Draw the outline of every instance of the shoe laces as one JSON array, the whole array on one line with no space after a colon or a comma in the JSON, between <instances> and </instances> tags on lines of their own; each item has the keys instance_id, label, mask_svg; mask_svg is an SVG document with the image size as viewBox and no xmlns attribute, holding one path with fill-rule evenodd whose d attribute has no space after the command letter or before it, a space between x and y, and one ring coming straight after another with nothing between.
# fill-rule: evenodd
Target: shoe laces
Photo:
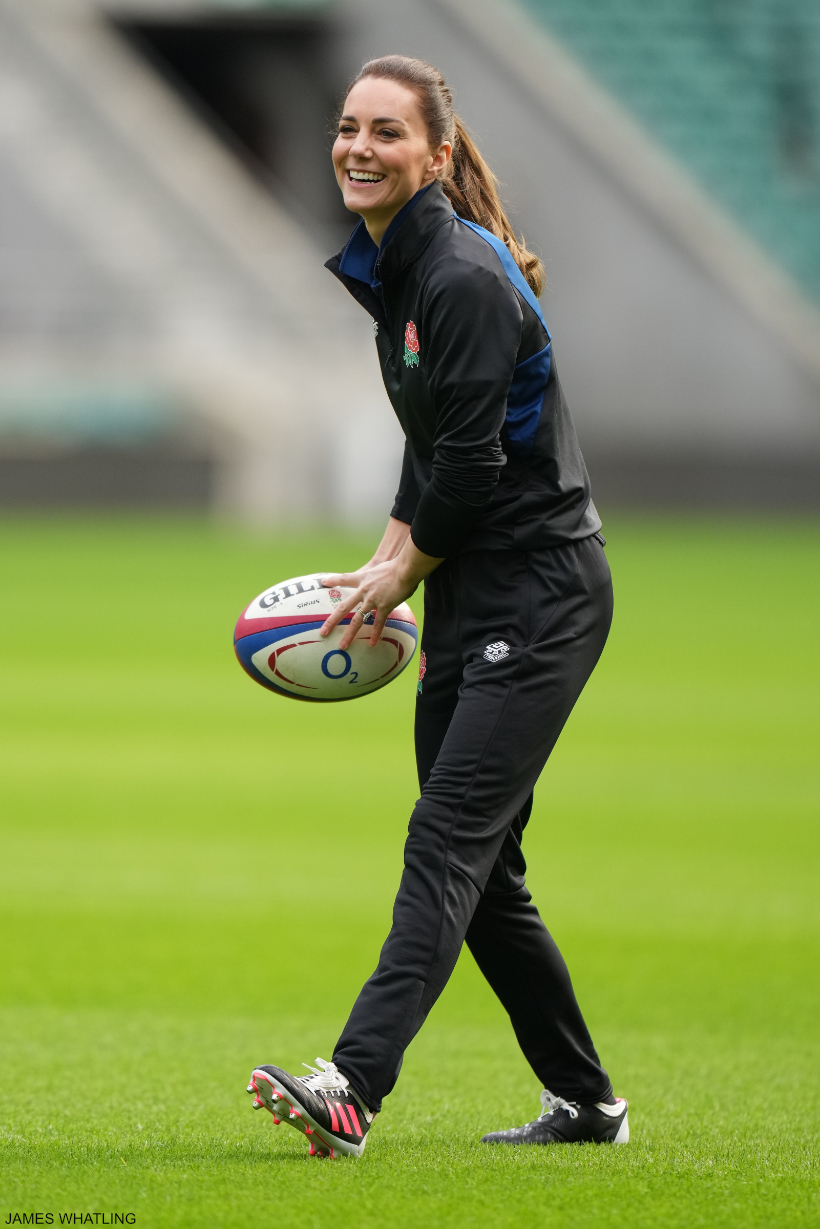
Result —
<instances>
[{"instance_id":1,"label":"shoe laces","mask_svg":"<svg viewBox=\"0 0 820 1229\"><path fill-rule=\"evenodd\" d=\"M310 1090L316 1092L325 1092L342 1091L348 1087L349 1081L338 1069L333 1062L329 1062L317 1057L315 1061L319 1066L319 1070L306 1063L301 1064L313 1074L300 1078L301 1082Z\"/></svg>"},{"instance_id":2,"label":"shoe laces","mask_svg":"<svg viewBox=\"0 0 820 1229\"><path fill-rule=\"evenodd\" d=\"M579 1112L577 1103L573 1103L566 1100L560 1096L553 1094L545 1088L540 1095L540 1099L542 1107L542 1112L539 1118L544 1118L559 1109L565 1109L569 1114L570 1118L574 1119L578 1117Z\"/></svg>"}]
</instances>

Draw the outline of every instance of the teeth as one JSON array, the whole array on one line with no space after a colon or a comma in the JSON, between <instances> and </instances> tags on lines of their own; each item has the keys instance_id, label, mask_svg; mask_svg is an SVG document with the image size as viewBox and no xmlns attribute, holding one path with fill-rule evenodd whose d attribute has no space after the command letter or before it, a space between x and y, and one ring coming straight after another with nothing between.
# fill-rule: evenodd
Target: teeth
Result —
<instances>
[{"instance_id":1,"label":"teeth","mask_svg":"<svg viewBox=\"0 0 820 1229\"><path fill-rule=\"evenodd\" d=\"M373 182L379 182L385 178L384 174L350 170L348 172L351 179L358 181Z\"/></svg>"}]
</instances>

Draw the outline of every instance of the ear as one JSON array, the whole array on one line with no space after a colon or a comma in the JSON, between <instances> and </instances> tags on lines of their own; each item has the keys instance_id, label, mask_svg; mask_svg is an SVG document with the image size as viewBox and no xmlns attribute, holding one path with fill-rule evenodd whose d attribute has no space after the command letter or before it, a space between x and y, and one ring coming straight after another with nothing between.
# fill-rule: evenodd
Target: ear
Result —
<instances>
[{"instance_id":1,"label":"ear","mask_svg":"<svg viewBox=\"0 0 820 1229\"><path fill-rule=\"evenodd\" d=\"M437 178L445 170L452 156L452 144L449 142L443 142L436 153L432 157L430 165L430 170Z\"/></svg>"}]
</instances>

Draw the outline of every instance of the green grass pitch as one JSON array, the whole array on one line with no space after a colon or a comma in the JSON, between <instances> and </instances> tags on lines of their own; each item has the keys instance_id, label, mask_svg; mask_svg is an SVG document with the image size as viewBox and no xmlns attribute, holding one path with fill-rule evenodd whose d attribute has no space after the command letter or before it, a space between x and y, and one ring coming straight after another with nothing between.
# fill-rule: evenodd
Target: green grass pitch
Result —
<instances>
[{"instance_id":1,"label":"green grass pitch","mask_svg":"<svg viewBox=\"0 0 820 1229\"><path fill-rule=\"evenodd\" d=\"M400 873L403 836L416 792L411 740L415 664L392 686L355 704L323 707L289 702L253 685L233 660L230 631L242 605L274 580L309 570L355 565L370 551L370 540L336 534L258 541L190 520L7 520L0 528L2 628L0 783L0 1226L18 1213L132 1212L142 1229L264 1227L677 1227L817 1226L820 1105L819 661L820 525L811 522L615 521L607 525L617 611L609 646L542 779L525 845L534 895L565 953L596 1042L619 1094L629 1097L632 1141L627 1148L483 1149L480 1134L534 1118L540 1087L518 1052L508 1022L466 953L409 1055L362 1161L311 1161L303 1137L252 1109L244 1088L253 1063L328 1059L356 992L375 964Z\"/></svg>"}]
</instances>

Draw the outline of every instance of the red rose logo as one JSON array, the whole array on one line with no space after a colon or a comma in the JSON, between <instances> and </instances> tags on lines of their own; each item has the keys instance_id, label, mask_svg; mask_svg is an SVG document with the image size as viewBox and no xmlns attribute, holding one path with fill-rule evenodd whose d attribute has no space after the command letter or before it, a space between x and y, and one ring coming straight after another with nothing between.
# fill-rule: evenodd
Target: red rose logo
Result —
<instances>
[{"instance_id":1,"label":"red rose logo","mask_svg":"<svg viewBox=\"0 0 820 1229\"><path fill-rule=\"evenodd\" d=\"M419 343L416 325L411 321L407 323L405 333L405 345L404 358L405 364L409 367L418 366L419 362L418 354L419 352Z\"/></svg>"}]
</instances>

